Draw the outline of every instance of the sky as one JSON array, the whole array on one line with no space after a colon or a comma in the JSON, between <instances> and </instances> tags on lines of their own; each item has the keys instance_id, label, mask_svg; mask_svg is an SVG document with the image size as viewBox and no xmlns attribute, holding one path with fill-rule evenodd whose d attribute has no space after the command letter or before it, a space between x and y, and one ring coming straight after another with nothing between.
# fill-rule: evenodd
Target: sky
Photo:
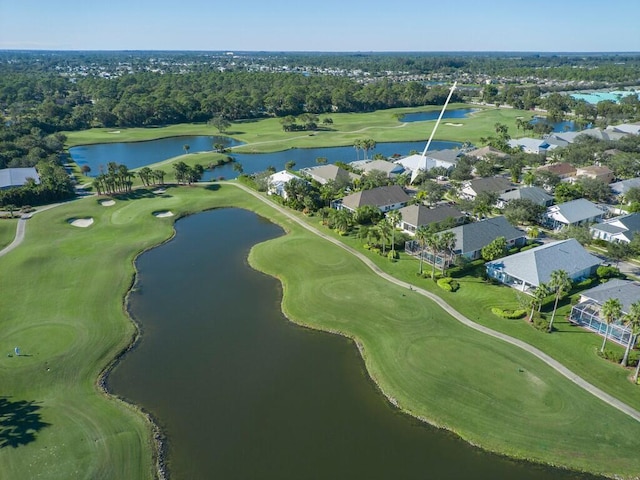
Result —
<instances>
[{"instance_id":1,"label":"sky","mask_svg":"<svg viewBox=\"0 0 640 480\"><path fill-rule=\"evenodd\" d=\"M267 0L0 0L0 49L77 50L192 50L215 51L354 51L512 51L535 52L640 52L640 0L620 0L611 3L600 0L396 0L323 0L317 1Z\"/></svg>"}]
</instances>

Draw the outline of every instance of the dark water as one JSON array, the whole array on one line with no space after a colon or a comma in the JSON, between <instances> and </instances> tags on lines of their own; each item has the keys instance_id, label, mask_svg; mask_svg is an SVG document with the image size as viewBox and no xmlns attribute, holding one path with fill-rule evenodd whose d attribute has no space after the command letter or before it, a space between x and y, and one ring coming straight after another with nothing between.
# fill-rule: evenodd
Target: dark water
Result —
<instances>
[{"instance_id":1,"label":"dark water","mask_svg":"<svg viewBox=\"0 0 640 480\"><path fill-rule=\"evenodd\" d=\"M190 144L190 153L202 151L211 151L213 143L223 143L227 146L239 145L241 143L228 137L202 137L177 137L141 142L112 143L73 147L69 151L71 158L79 165L88 165L91 169L90 175L99 175L101 167L106 170L106 165L112 161L125 165L131 169L148 165L184 154L183 145ZM270 166L282 171L288 161L295 161L295 170L307 167L317 166L316 158L325 157L329 163L340 161L347 163L363 158L363 152L355 150L354 146L301 149L292 149L273 153L255 154L229 153L233 158L241 164L245 173L250 174L266 170ZM427 141L418 142L401 142L379 143L376 148L368 152L369 159L378 152L387 157L397 154L404 156L413 150L422 152ZM205 172L204 181L220 178L229 179L237 177L238 173L230 163ZM432 141L429 151L460 147L461 143L442 141Z\"/></svg>"},{"instance_id":2,"label":"dark water","mask_svg":"<svg viewBox=\"0 0 640 480\"><path fill-rule=\"evenodd\" d=\"M91 169L88 175L95 176L101 173L101 170L106 171L106 167L109 162L114 162L125 165L130 169L138 168L168 159L185 153L184 146L189 144L189 153L212 151L214 144L219 143L229 147L242 144L234 139L224 136L181 136L141 142L135 142L100 144L73 147L69 149L70 156L79 166L88 165Z\"/></svg>"},{"instance_id":3,"label":"dark water","mask_svg":"<svg viewBox=\"0 0 640 480\"><path fill-rule=\"evenodd\" d=\"M142 324L143 334L140 346L127 356L109 378L110 388L153 413L169 437L169 462L173 479L349 479L488 479L540 480L555 479L587 479L592 477L510 460L482 452L448 433L430 427L396 411L371 383L355 346L345 338L296 326L285 319L280 310L281 283L248 267L246 257L253 244L283 234L281 229L250 212L236 209L221 209L195 215L176 222L177 235L171 241L138 257L138 288L131 296L131 312Z\"/></svg>"},{"instance_id":4,"label":"dark water","mask_svg":"<svg viewBox=\"0 0 640 480\"><path fill-rule=\"evenodd\" d=\"M553 128L553 132L557 133L566 132L573 132L578 130L578 125L573 121L568 120L557 122L549 122L543 117L536 116L529 122L533 125L541 122L546 123L550 123ZM588 124L584 126L581 126L580 129L592 128L592 124Z\"/></svg>"},{"instance_id":5,"label":"dark water","mask_svg":"<svg viewBox=\"0 0 640 480\"><path fill-rule=\"evenodd\" d=\"M410 113L403 115L400 119L401 122L414 122L436 120L440 114L440 110L435 111ZM449 119L464 118L477 110L473 109L455 109L453 110L445 110L442 119Z\"/></svg>"},{"instance_id":6,"label":"dark water","mask_svg":"<svg viewBox=\"0 0 640 480\"><path fill-rule=\"evenodd\" d=\"M343 147L334 147L293 149L279 152L256 154L245 154L235 153L231 155L243 166L243 172L249 174L266 170L270 166L275 167L277 171L284 169L287 162L291 161L295 162L294 170L318 165L316 158L325 157L330 164L339 161L347 163L363 159L363 152L355 150L354 146L345 146ZM372 158L375 154L380 153L386 157L390 157L395 154L406 156L413 150L422 152L426 144L426 140L419 142L400 142L378 143L374 149L368 152L368 158ZM226 179L235 178L238 174L233 169L233 165L226 164L205 173L204 180L215 179L221 177ZM432 141L429 151L460 147L461 143L442 141Z\"/></svg>"}]
</instances>

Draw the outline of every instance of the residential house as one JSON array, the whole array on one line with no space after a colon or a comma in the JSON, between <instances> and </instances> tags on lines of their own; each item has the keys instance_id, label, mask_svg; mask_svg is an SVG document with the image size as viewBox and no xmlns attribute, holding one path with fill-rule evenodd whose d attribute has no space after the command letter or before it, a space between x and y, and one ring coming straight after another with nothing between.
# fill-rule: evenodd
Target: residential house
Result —
<instances>
[{"instance_id":1,"label":"residential house","mask_svg":"<svg viewBox=\"0 0 640 480\"><path fill-rule=\"evenodd\" d=\"M509 248L524 245L526 241L526 233L514 227L508 222L504 216L495 217L455 227L444 231L454 233L456 239L452 257L463 257L469 260L474 260L480 258L482 248L486 246L499 237L504 237Z\"/></svg>"},{"instance_id":2,"label":"residential house","mask_svg":"<svg viewBox=\"0 0 640 480\"><path fill-rule=\"evenodd\" d=\"M565 180L575 176L577 171L575 167L568 163L564 162L555 163L541 166L536 169L538 171L547 171L558 176L563 180Z\"/></svg>"},{"instance_id":3,"label":"residential house","mask_svg":"<svg viewBox=\"0 0 640 480\"><path fill-rule=\"evenodd\" d=\"M553 204L554 197L546 192L544 189L534 186L524 186L501 194L498 199L497 207L504 208L509 201L517 199L529 200L538 205L547 207Z\"/></svg>"},{"instance_id":4,"label":"residential house","mask_svg":"<svg viewBox=\"0 0 640 480\"><path fill-rule=\"evenodd\" d=\"M545 154L549 151L557 148L557 146L549 143L544 139L540 139L524 137L525 138L514 139L510 139L507 144L512 148L517 148L526 153L541 154Z\"/></svg>"},{"instance_id":5,"label":"residential house","mask_svg":"<svg viewBox=\"0 0 640 480\"><path fill-rule=\"evenodd\" d=\"M284 170L272 174L268 177L268 186L267 193L270 195L278 195L282 197L286 200L287 196L285 189L286 184L293 179L301 179L301 178Z\"/></svg>"},{"instance_id":6,"label":"residential house","mask_svg":"<svg viewBox=\"0 0 640 480\"><path fill-rule=\"evenodd\" d=\"M393 178L398 175L404 172L404 167L396 163L383 160L375 160L371 161L363 162L357 166L365 175L373 171L380 171L384 173L388 178Z\"/></svg>"},{"instance_id":7,"label":"residential house","mask_svg":"<svg viewBox=\"0 0 640 480\"><path fill-rule=\"evenodd\" d=\"M401 208L399 211L402 217L400 227L405 231L411 234L415 234L416 230L420 227L435 223L440 223L446 221L451 221L458 225L465 221L465 215L456 208L449 205L438 205L432 208L419 204L414 204Z\"/></svg>"},{"instance_id":8,"label":"residential house","mask_svg":"<svg viewBox=\"0 0 640 480\"><path fill-rule=\"evenodd\" d=\"M551 278L552 271L564 270L573 281L578 281L594 274L597 268L603 261L588 253L575 238L548 243L538 247L486 263L486 269L488 276L508 285L528 293L542 283L548 284Z\"/></svg>"},{"instance_id":9,"label":"residential house","mask_svg":"<svg viewBox=\"0 0 640 480\"><path fill-rule=\"evenodd\" d=\"M324 185L330 181L333 181L342 185L349 185L355 180L359 179L360 175L352 173L336 165L330 164L311 167L300 169L300 173L308 176L312 179Z\"/></svg>"},{"instance_id":10,"label":"residential house","mask_svg":"<svg viewBox=\"0 0 640 480\"><path fill-rule=\"evenodd\" d=\"M463 154L463 150L448 149L444 150L427 152L426 155L418 154L414 154L393 162L400 165L406 170L412 173L412 182L421 171L428 171L437 167L442 167L448 170L455 167L458 161L459 157Z\"/></svg>"},{"instance_id":11,"label":"residential house","mask_svg":"<svg viewBox=\"0 0 640 480\"><path fill-rule=\"evenodd\" d=\"M614 174L612 170L606 166L592 165L591 166L581 167L577 168L576 173L576 178L582 177L586 177L603 181L604 183L609 184L614 179Z\"/></svg>"},{"instance_id":12,"label":"residential house","mask_svg":"<svg viewBox=\"0 0 640 480\"><path fill-rule=\"evenodd\" d=\"M400 185L392 185L390 186L383 186L372 189L359 191L344 197L340 200L331 204L338 209L346 209L354 212L359 208L366 205L374 206L378 208L383 212L387 212L393 210L397 210L407 205L411 198Z\"/></svg>"},{"instance_id":13,"label":"residential house","mask_svg":"<svg viewBox=\"0 0 640 480\"><path fill-rule=\"evenodd\" d=\"M603 219L606 212L588 200L581 198L549 207L544 215L543 224L549 228L559 229L565 226L576 226L583 225L599 221Z\"/></svg>"},{"instance_id":14,"label":"residential house","mask_svg":"<svg viewBox=\"0 0 640 480\"><path fill-rule=\"evenodd\" d=\"M593 238L600 239L610 242L615 242L630 243L636 233L640 233L640 213L633 213L613 218L593 225L590 228Z\"/></svg>"},{"instance_id":15,"label":"residential house","mask_svg":"<svg viewBox=\"0 0 640 480\"><path fill-rule=\"evenodd\" d=\"M640 177L636 177L608 184L614 195L621 198L632 188L640 188Z\"/></svg>"},{"instance_id":16,"label":"residential house","mask_svg":"<svg viewBox=\"0 0 640 480\"><path fill-rule=\"evenodd\" d=\"M619 133L627 134L640 135L640 123L633 124L629 124L611 125L606 128L607 131L611 131Z\"/></svg>"},{"instance_id":17,"label":"residential house","mask_svg":"<svg viewBox=\"0 0 640 480\"><path fill-rule=\"evenodd\" d=\"M509 155L493 147L489 146L485 146L480 148L476 149L470 151L465 154L468 157L472 157L478 159L484 159L489 157L502 158L500 159L509 157Z\"/></svg>"},{"instance_id":18,"label":"residential house","mask_svg":"<svg viewBox=\"0 0 640 480\"><path fill-rule=\"evenodd\" d=\"M37 185L40 183L40 178L35 168L31 167L27 168L12 168L0 169L0 189L23 186L27 183L29 179L33 179Z\"/></svg>"},{"instance_id":19,"label":"residential house","mask_svg":"<svg viewBox=\"0 0 640 480\"><path fill-rule=\"evenodd\" d=\"M640 300L640 283L618 279L614 279L581 293L579 303L573 306L569 318L571 322L604 336L608 332L608 338L624 346L628 345L630 340L633 345L635 341L631 328L623 324L622 318L629 312L631 304ZM622 316L608 326L601 314L601 309L604 303L611 298L619 299L622 306Z\"/></svg>"},{"instance_id":20,"label":"residential house","mask_svg":"<svg viewBox=\"0 0 640 480\"><path fill-rule=\"evenodd\" d=\"M460 193L461 197L471 200L475 199L480 192L492 192L500 195L517 188L511 181L503 177L488 177L486 178L477 178L464 183Z\"/></svg>"}]
</instances>

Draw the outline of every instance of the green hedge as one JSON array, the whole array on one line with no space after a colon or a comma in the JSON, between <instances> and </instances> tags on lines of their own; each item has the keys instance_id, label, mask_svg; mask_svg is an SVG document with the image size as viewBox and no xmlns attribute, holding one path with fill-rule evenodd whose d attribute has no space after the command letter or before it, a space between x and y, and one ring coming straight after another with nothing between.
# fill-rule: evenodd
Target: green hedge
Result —
<instances>
[{"instance_id":1,"label":"green hedge","mask_svg":"<svg viewBox=\"0 0 640 480\"><path fill-rule=\"evenodd\" d=\"M454 292L458 290L460 285L459 284L456 280L450 277L445 277L437 280L437 285L445 291Z\"/></svg>"},{"instance_id":2,"label":"green hedge","mask_svg":"<svg viewBox=\"0 0 640 480\"><path fill-rule=\"evenodd\" d=\"M515 310L509 309L502 309L498 307L492 307L491 310L494 314L503 318L510 319L518 319L522 318L526 315L527 311L520 309Z\"/></svg>"}]
</instances>

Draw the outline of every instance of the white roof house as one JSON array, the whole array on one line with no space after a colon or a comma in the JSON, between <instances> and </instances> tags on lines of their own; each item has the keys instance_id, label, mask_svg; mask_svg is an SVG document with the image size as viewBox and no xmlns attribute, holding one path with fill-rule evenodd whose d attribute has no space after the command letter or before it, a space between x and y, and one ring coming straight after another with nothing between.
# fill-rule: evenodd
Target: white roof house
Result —
<instances>
[{"instance_id":1,"label":"white roof house","mask_svg":"<svg viewBox=\"0 0 640 480\"><path fill-rule=\"evenodd\" d=\"M633 213L627 215L616 217L594 225L589 228L594 238L600 239L611 242L618 241L616 242L630 243L636 233L640 233L640 213Z\"/></svg>"},{"instance_id":2,"label":"white roof house","mask_svg":"<svg viewBox=\"0 0 640 480\"><path fill-rule=\"evenodd\" d=\"M549 283L553 271L564 270L572 280L587 278L593 274L602 262L602 260L590 254L574 238L550 243L519 253L486 263L487 274L496 280L524 291L537 287L542 283Z\"/></svg>"},{"instance_id":3,"label":"white roof house","mask_svg":"<svg viewBox=\"0 0 640 480\"><path fill-rule=\"evenodd\" d=\"M589 223L595 222L602 219L605 215L605 211L601 209L593 203L582 198L548 207L547 211L544 216L544 222L548 227L556 229L560 228L564 226L572 225L576 226Z\"/></svg>"},{"instance_id":4,"label":"white roof house","mask_svg":"<svg viewBox=\"0 0 640 480\"><path fill-rule=\"evenodd\" d=\"M36 184L40 184L40 178L35 168L31 167L26 168L12 168L0 169L0 189L22 186L26 184L28 179L32 177Z\"/></svg>"},{"instance_id":5,"label":"white roof house","mask_svg":"<svg viewBox=\"0 0 640 480\"><path fill-rule=\"evenodd\" d=\"M285 189L286 184L293 179L301 179L301 178L284 170L272 174L268 177L268 188L267 193L270 195L278 195L286 199L287 197Z\"/></svg>"},{"instance_id":6,"label":"white roof house","mask_svg":"<svg viewBox=\"0 0 640 480\"><path fill-rule=\"evenodd\" d=\"M383 186L371 189L359 191L344 197L339 201L333 204L339 209L346 209L354 212L359 208L366 205L377 207L380 211L385 212L399 209L407 205L411 198L400 185L392 185L390 186Z\"/></svg>"},{"instance_id":7,"label":"white roof house","mask_svg":"<svg viewBox=\"0 0 640 480\"><path fill-rule=\"evenodd\" d=\"M412 177L411 181L413 181L420 171L428 171L437 167L442 167L448 169L455 167L459 157L464 153L460 150L447 149L445 150L429 152L424 156L421 154L414 154L395 161L394 163L401 165L407 170L412 171Z\"/></svg>"},{"instance_id":8,"label":"white roof house","mask_svg":"<svg viewBox=\"0 0 640 480\"><path fill-rule=\"evenodd\" d=\"M508 142L509 146L513 148L518 148L526 153L532 153L537 154L544 153L550 150L557 148L557 145L551 144L545 140L538 139L534 138L524 137L517 139L510 139Z\"/></svg>"}]
</instances>

